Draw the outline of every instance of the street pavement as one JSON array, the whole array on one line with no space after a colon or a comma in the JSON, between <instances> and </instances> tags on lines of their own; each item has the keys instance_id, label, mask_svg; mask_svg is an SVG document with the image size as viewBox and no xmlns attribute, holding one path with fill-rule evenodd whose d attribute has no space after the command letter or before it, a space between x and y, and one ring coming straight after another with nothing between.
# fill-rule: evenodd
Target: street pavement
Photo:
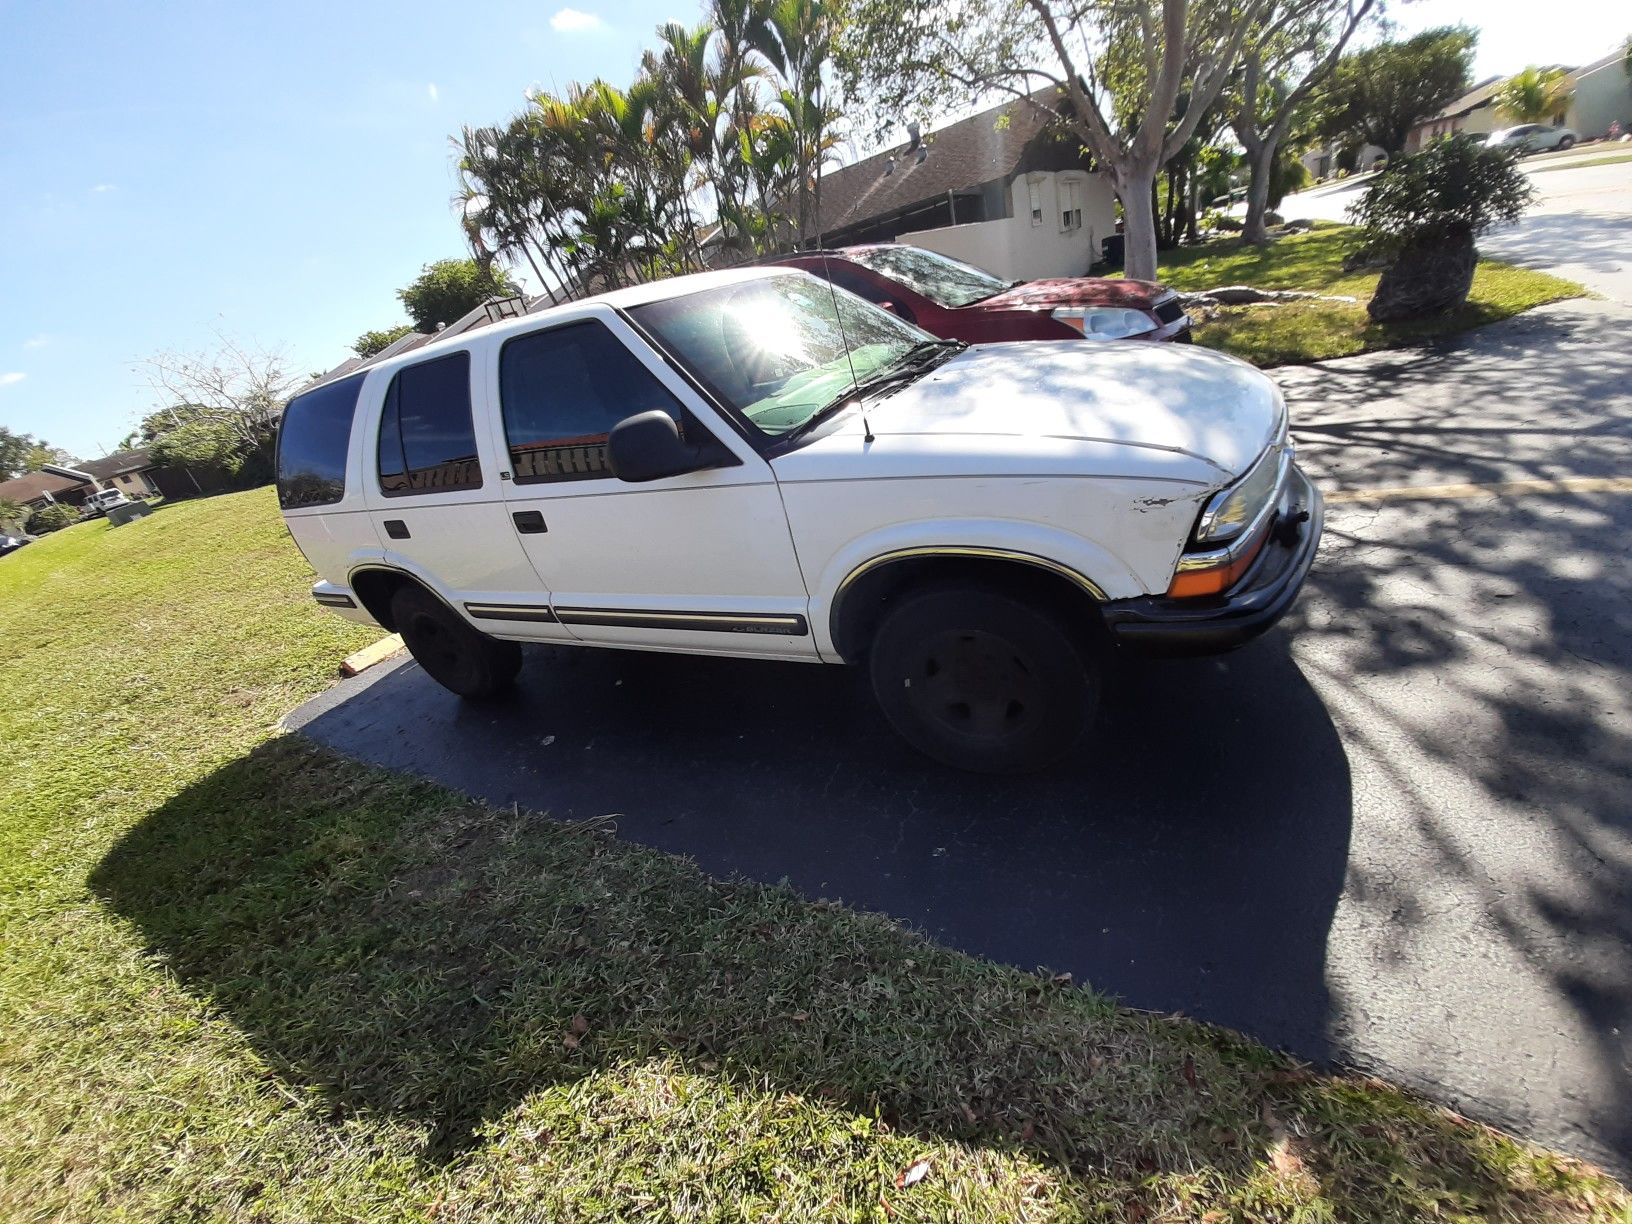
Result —
<instances>
[{"instance_id":1,"label":"street pavement","mask_svg":"<svg viewBox=\"0 0 1632 1224\"><path fill-rule=\"evenodd\" d=\"M1619 152L1632 152L1632 143L1580 150L1580 159L1531 159L1521 163L1537 190L1537 200L1523 220L1480 238L1481 253L1526 266L1538 267L1579 282L1608 299L1632 305L1632 161L1593 166L1580 163ZM1285 218L1345 221L1347 208L1363 194L1367 182L1332 184L1285 198L1280 211Z\"/></svg>"}]
</instances>

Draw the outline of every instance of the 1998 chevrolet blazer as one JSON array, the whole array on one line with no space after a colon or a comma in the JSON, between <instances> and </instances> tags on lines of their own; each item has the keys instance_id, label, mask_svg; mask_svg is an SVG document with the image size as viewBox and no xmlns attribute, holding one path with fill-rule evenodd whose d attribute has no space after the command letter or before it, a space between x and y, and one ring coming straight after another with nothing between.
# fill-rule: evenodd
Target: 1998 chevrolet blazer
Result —
<instances>
[{"instance_id":1,"label":"1998 chevrolet blazer","mask_svg":"<svg viewBox=\"0 0 1632 1224\"><path fill-rule=\"evenodd\" d=\"M508 686L520 666L519 642L546 642L864 665L891 724L923 753L960 768L1007 772L1039 767L1068 754L1089 726L1107 650L1197 654L1232 648L1268 628L1289 608L1311 564L1321 529L1321 499L1295 465L1282 396L1270 381L1240 361L1193 347L1034 341L973 347L932 337L890 313L796 269L765 268L673 278L502 322L318 386L290 401L279 435L277 488L289 530L319 575L314 598L345 616L399 631L423 670L456 694L481 699Z\"/></svg>"}]
</instances>

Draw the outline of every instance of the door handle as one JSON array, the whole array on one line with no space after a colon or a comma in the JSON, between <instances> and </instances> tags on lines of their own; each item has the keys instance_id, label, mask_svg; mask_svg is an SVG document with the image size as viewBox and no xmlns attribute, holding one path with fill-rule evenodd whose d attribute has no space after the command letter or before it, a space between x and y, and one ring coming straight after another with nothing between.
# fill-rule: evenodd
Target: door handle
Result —
<instances>
[{"instance_id":1,"label":"door handle","mask_svg":"<svg viewBox=\"0 0 1632 1224\"><path fill-rule=\"evenodd\" d=\"M394 539L409 539L411 534L404 520L384 520L383 526L388 537Z\"/></svg>"},{"instance_id":2,"label":"door handle","mask_svg":"<svg viewBox=\"0 0 1632 1224\"><path fill-rule=\"evenodd\" d=\"M547 526L541 512L535 511L520 511L514 513L512 517L517 531L524 534L537 534L547 532Z\"/></svg>"}]
</instances>

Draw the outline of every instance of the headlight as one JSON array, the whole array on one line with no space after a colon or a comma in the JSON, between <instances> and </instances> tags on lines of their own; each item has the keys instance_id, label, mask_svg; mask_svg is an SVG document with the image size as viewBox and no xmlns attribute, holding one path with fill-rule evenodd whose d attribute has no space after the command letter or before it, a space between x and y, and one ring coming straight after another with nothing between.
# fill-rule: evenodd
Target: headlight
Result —
<instances>
[{"instance_id":1,"label":"headlight","mask_svg":"<svg viewBox=\"0 0 1632 1224\"><path fill-rule=\"evenodd\" d=\"M1157 323L1148 315L1136 310L1111 307L1064 307L1051 312L1053 318L1066 324L1090 339L1118 339L1141 335L1156 329Z\"/></svg>"},{"instance_id":2,"label":"headlight","mask_svg":"<svg viewBox=\"0 0 1632 1224\"><path fill-rule=\"evenodd\" d=\"M1194 532L1195 544L1205 547L1220 546L1235 538L1253 521L1275 493L1279 485L1286 445L1278 443L1269 446L1246 475L1214 496L1202 511Z\"/></svg>"}]
</instances>

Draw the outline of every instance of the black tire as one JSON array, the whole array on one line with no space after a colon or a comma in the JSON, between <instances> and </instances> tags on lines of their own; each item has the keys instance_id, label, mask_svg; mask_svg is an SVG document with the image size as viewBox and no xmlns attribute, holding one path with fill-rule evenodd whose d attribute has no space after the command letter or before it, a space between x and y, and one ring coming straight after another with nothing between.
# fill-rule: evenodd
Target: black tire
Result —
<instances>
[{"instance_id":1,"label":"black tire","mask_svg":"<svg viewBox=\"0 0 1632 1224\"><path fill-rule=\"evenodd\" d=\"M484 699L510 688L523 660L518 644L493 639L472 628L432 594L417 585L404 585L392 596L391 611L395 626L416 662L440 685L466 699Z\"/></svg>"},{"instance_id":2,"label":"black tire","mask_svg":"<svg viewBox=\"0 0 1632 1224\"><path fill-rule=\"evenodd\" d=\"M1573 137L1566 136L1561 138L1557 147L1561 151L1567 150L1573 146L1575 142Z\"/></svg>"},{"instance_id":3,"label":"black tire","mask_svg":"<svg viewBox=\"0 0 1632 1224\"><path fill-rule=\"evenodd\" d=\"M898 733L923 754L952 767L983 773L1019 773L1041 769L1061 759L1082 740L1090 724L1099 693L1099 660L1086 634L1048 606L973 583L932 587L904 596L882 620L870 646L869 665L875 698Z\"/></svg>"}]
</instances>

